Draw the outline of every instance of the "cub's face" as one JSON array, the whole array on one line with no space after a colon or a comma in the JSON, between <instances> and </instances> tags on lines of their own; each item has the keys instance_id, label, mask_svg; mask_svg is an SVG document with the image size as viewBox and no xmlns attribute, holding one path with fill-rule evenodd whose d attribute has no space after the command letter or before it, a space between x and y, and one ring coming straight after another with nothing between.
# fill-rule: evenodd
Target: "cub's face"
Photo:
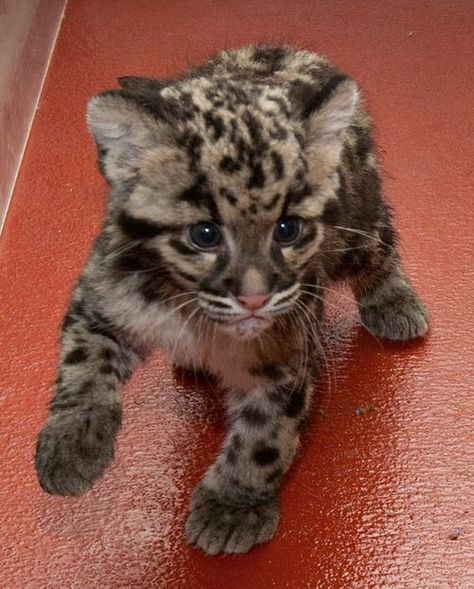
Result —
<instances>
[{"instance_id":1,"label":"cub's face","mask_svg":"<svg viewBox=\"0 0 474 589\"><path fill-rule=\"evenodd\" d=\"M198 86L191 92L193 111L176 119L175 125L144 108L128 93L108 93L93 100L89 110L89 124L101 149L104 174L112 185L128 192L116 215L116 237L122 244L141 242L137 256L149 256L162 271L160 280L169 282L180 295L189 294L194 315L200 314L223 330L239 338L251 338L268 328L278 316L291 312L299 305L304 273L324 238L324 211L329 202L336 200L337 178L335 171L340 150L332 148L330 124L319 150L301 119L290 114L289 102L279 89L268 88L231 107L222 99L213 108L202 87ZM177 89L171 88L160 92L160 101L178 100ZM174 306L183 304L177 295Z\"/></svg>"}]
</instances>

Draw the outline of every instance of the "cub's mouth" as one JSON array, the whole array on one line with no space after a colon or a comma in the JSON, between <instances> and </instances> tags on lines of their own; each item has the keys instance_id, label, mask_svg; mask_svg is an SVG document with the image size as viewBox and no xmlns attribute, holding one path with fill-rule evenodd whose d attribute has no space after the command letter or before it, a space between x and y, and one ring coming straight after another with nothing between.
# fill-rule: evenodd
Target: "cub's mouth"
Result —
<instances>
[{"instance_id":1,"label":"cub's mouth","mask_svg":"<svg viewBox=\"0 0 474 589\"><path fill-rule=\"evenodd\" d=\"M273 322L273 318L265 316L265 317L251 315L249 316L240 317L220 325L220 330L240 339L251 339L271 326Z\"/></svg>"},{"instance_id":2,"label":"cub's mouth","mask_svg":"<svg viewBox=\"0 0 474 589\"><path fill-rule=\"evenodd\" d=\"M197 299L201 311L207 318L216 322L219 330L240 339L250 339L257 336L271 326L274 322L276 317L287 313L294 308L301 293L299 283L294 283L283 291L266 295L236 296L232 295L222 296L203 291L199 292Z\"/></svg>"}]
</instances>

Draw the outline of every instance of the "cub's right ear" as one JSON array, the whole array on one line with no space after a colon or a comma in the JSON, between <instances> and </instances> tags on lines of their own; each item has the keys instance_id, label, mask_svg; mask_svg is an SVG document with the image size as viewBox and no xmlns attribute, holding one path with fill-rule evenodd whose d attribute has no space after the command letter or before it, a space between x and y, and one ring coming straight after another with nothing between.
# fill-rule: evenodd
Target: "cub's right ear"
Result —
<instances>
[{"instance_id":1,"label":"cub's right ear","mask_svg":"<svg viewBox=\"0 0 474 589\"><path fill-rule=\"evenodd\" d=\"M126 182L131 180L135 177L144 153L155 146L158 142L160 123L152 112L133 98L131 94L124 90L114 90L101 93L90 100L87 113L87 122L89 130L94 138L97 145L99 158L99 166L103 174L109 183Z\"/></svg>"},{"instance_id":2,"label":"cub's right ear","mask_svg":"<svg viewBox=\"0 0 474 589\"><path fill-rule=\"evenodd\" d=\"M170 84L168 81L155 78L150 78L131 76L118 77L118 82L120 87L125 89L132 93L143 94L156 94Z\"/></svg>"}]
</instances>

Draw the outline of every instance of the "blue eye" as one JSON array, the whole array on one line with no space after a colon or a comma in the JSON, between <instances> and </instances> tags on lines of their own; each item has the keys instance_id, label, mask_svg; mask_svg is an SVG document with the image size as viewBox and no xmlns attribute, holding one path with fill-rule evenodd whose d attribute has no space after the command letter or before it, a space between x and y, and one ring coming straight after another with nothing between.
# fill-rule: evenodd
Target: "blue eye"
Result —
<instances>
[{"instance_id":1,"label":"blue eye","mask_svg":"<svg viewBox=\"0 0 474 589\"><path fill-rule=\"evenodd\" d=\"M283 217L277 221L274 229L273 238L282 245L288 245L294 242L299 235L302 227L302 220L298 217Z\"/></svg>"},{"instance_id":2,"label":"blue eye","mask_svg":"<svg viewBox=\"0 0 474 589\"><path fill-rule=\"evenodd\" d=\"M201 249L208 249L213 248L220 244L222 240L222 236L220 230L214 223L208 222L201 222L193 225L189 228L189 237L194 245Z\"/></svg>"}]
</instances>

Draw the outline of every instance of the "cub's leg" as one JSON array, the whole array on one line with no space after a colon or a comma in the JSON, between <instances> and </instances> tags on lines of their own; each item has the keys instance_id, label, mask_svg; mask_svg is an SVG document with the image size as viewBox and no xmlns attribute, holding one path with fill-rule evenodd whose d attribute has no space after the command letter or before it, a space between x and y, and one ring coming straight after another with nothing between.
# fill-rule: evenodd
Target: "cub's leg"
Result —
<instances>
[{"instance_id":1,"label":"cub's leg","mask_svg":"<svg viewBox=\"0 0 474 589\"><path fill-rule=\"evenodd\" d=\"M313 386L309 374L288 374L288 367L272 366L261 366L262 384L242 394L231 395L228 400L228 412L230 428L221 452L193 493L186 529L188 540L209 554L246 552L255 545L270 540L276 531L279 518L278 491L283 474L288 470L298 446L301 425L308 412L311 392ZM270 376L263 377L264 372Z\"/></svg>"},{"instance_id":2,"label":"cub's leg","mask_svg":"<svg viewBox=\"0 0 474 589\"><path fill-rule=\"evenodd\" d=\"M121 408L119 398L119 389L139 359L138 353L120 341L106 320L95 312L86 309L87 303L76 295L64 320L61 340L60 363L55 394L50 406L49 415L45 425L38 438L35 460L36 471L42 488L49 493L64 495L78 495L84 493L102 474L113 458L115 436L121 424Z\"/></svg>"},{"instance_id":3,"label":"cub's leg","mask_svg":"<svg viewBox=\"0 0 474 589\"><path fill-rule=\"evenodd\" d=\"M398 254L392 248L389 253L355 279L352 284L359 308L362 324L373 334L378 337L401 341L409 340L426 334L429 326L429 313L425 305L418 296L413 287L400 266Z\"/></svg>"}]
</instances>

